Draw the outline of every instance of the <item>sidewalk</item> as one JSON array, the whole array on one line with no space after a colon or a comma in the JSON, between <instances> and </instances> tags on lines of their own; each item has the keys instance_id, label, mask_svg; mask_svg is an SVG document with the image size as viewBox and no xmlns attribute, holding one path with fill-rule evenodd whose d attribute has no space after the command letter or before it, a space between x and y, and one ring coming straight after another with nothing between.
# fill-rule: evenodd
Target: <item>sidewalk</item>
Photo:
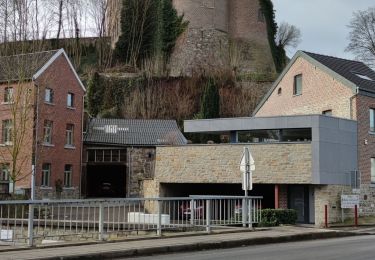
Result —
<instances>
[{"instance_id":1,"label":"sidewalk","mask_svg":"<svg viewBox=\"0 0 375 260\"><path fill-rule=\"evenodd\" d=\"M286 242L326 238L340 237L358 235L350 232L302 227L288 226L284 226L261 231L248 231L244 230L240 232L230 233L216 233L208 235L178 236L127 241L79 245L75 245L59 247L51 247L17 250L7 251L0 252L0 259L4 260L7 259L109 259L118 257L137 256L141 255L158 254L173 252L181 252L208 249L235 247L245 245L251 245Z\"/></svg>"}]
</instances>

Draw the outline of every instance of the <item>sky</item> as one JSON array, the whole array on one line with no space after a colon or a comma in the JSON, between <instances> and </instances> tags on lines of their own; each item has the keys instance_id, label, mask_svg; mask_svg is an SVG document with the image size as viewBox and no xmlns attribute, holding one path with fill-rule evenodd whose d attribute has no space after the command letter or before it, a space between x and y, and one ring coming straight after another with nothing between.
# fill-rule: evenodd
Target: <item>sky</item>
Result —
<instances>
[{"instance_id":1,"label":"sky","mask_svg":"<svg viewBox=\"0 0 375 260\"><path fill-rule=\"evenodd\" d=\"M349 42L348 38L350 30L347 26L352 18L355 11L368 9L370 7L375 7L375 0L273 0L277 23L279 24L284 21L288 23L296 26L301 30L302 36L302 40L296 49L292 48L287 48L287 56L292 57L297 50L302 50L349 59L355 59L351 53L344 51Z\"/></svg>"}]
</instances>

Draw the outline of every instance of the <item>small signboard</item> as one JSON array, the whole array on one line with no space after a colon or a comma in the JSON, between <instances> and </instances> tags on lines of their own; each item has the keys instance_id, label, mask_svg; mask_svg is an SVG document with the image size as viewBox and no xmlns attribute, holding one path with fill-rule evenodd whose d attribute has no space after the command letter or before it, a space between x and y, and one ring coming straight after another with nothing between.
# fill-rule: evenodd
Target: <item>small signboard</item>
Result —
<instances>
[{"instance_id":1,"label":"small signboard","mask_svg":"<svg viewBox=\"0 0 375 260\"><path fill-rule=\"evenodd\" d=\"M0 240L12 240L13 238L13 230L7 230L1 229L0 232Z\"/></svg>"},{"instance_id":2,"label":"small signboard","mask_svg":"<svg viewBox=\"0 0 375 260\"><path fill-rule=\"evenodd\" d=\"M359 195L341 195L341 208L354 208L356 204L358 208L359 206Z\"/></svg>"}]
</instances>

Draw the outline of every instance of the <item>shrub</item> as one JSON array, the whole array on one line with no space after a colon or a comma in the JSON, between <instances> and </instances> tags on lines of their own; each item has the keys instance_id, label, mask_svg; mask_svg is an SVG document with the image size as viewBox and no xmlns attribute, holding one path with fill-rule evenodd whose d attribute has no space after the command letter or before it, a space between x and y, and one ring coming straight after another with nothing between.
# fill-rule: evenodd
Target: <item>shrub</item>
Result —
<instances>
[{"instance_id":1,"label":"shrub","mask_svg":"<svg viewBox=\"0 0 375 260\"><path fill-rule=\"evenodd\" d=\"M261 216L262 220L260 224L260 226L277 226L281 224L295 224L297 219L297 213L295 210L291 209L263 209L261 212Z\"/></svg>"}]
</instances>

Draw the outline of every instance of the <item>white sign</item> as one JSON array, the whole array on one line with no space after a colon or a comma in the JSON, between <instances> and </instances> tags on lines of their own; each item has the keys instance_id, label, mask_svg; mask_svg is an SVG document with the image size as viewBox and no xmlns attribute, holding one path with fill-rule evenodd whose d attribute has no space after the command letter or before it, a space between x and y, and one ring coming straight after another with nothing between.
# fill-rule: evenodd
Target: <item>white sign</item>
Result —
<instances>
[{"instance_id":1,"label":"white sign","mask_svg":"<svg viewBox=\"0 0 375 260\"><path fill-rule=\"evenodd\" d=\"M0 232L0 239L3 240L12 240L13 236L13 230L7 230L1 229Z\"/></svg>"},{"instance_id":2,"label":"white sign","mask_svg":"<svg viewBox=\"0 0 375 260\"><path fill-rule=\"evenodd\" d=\"M354 208L356 204L358 208L359 206L359 195L341 195L341 208Z\"/></svg>"},{"instance_id":3,"label":"white sign","mask_svg":"<svg viewBox=\"0 0 375 260\"><path fill-rule=\"evenodd\" d=\"M256 170L255 169L255 167L254 160L249 150L249 148L245 147L244 146L244 150L240 164L240 170L243 176L241 177L243 178L242 183L242 189L245 190L252 190L252 171Z\"/></svg>"}]
</instances>

